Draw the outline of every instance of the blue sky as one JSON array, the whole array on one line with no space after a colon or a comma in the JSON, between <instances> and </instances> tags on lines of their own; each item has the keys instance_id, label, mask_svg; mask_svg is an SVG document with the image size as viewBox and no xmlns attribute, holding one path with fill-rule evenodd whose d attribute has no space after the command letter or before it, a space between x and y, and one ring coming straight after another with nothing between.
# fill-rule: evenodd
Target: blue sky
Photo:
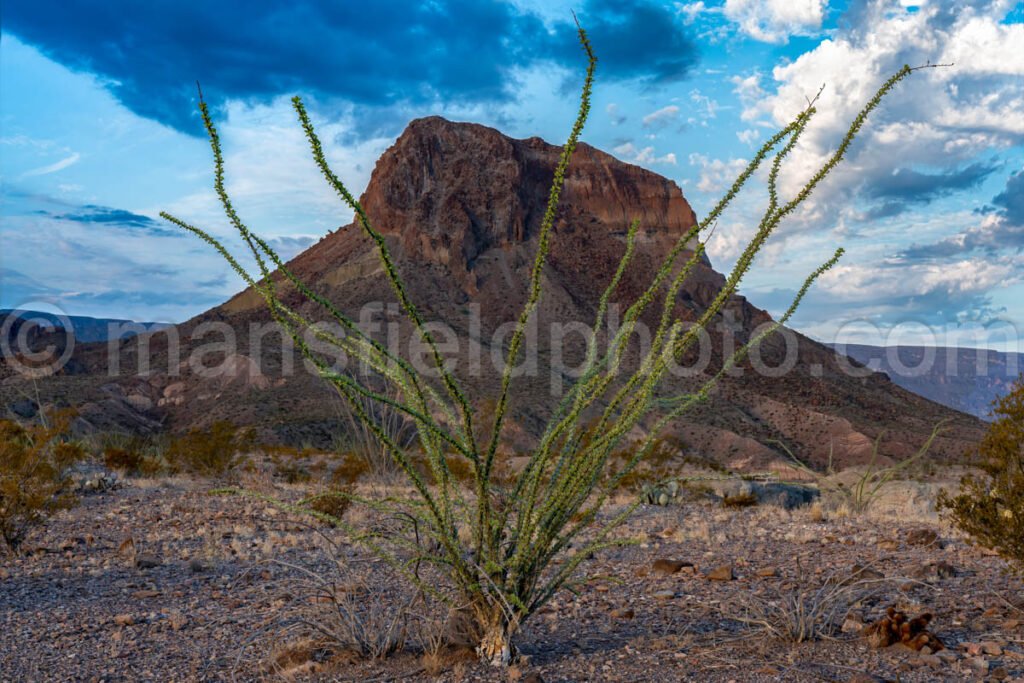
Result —
<instances>
[{"instance_id":1,"label":"blue sky","mask_svg":"<svg viewBox=\"0 0 1024 683\"><path fill-rule=\"evenodd\" d=\"M516 137L538 135L558 144L571 124L582 63L572 24L572 9L590 32L600 60L592 116L584 140L676 180L699 214L707 210L758 146L824 85L817 117L781 178L783 193L792 192L837 143L844 125L884 79L904 64L955 63L916 74L877 111L844 168L823 185L804 211L782 226L742 289L754 303L778 313L805 275L841 244L848 249L842 265L820 282L793 325L823 340L946 343L1016 349L1024 316L1024 5L1006 2L828 2L824 0L736 0L692 2L585 0L465 0L345 2L59 2L13 0L5 4L0 53L0 306L59 307L70 314L178 322L217 304L241 288L238 280L206 245L174 231L156 216L164 208L227 237L230 233L212 195L209 150L195 111L195 80L199 80L220 124L228 166L228 185L245 220L291 256L351 217L322 183L307 155L287 100L295 93L306 98L335 167L355 191L363 190L376 159L412 118L433 114L485 123ZM728 269L755 224L764 194L760 179L717 227L708 248L715 267Z\"/></svg>"}]
</instances>

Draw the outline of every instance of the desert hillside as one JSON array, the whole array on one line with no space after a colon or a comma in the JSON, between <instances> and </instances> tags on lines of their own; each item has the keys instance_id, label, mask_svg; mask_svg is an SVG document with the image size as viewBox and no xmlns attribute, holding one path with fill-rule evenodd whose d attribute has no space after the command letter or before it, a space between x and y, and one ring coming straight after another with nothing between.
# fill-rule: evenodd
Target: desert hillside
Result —
<instances>
[{"instance_id":1,"label":"desert hillside","mask_svg":"<svg viewBox=\"0 0 1024 683\"><path fill-rule=\"evenodd\" d=\"M499 373L490 359L502 356L500 330L521 308L538 229L559 149L538 138L512 139L491 128L433 117L413 121L378 161L361 202L394 251L400 273L427 320L445 322L459 343L456 371L482 410L495 388ZM42 400L80 406L82 429L181 430L223 419L257 428L263 441L324 446L339 438L338 401L281 347L279 334L262 333L255 348L251 331L271 321L261 298L245 290L222 305L174 328L177 354L164 333L124 339L117 348L117 368L111 368L109 344L79 345L60 375L37 382ZM936 457L956 458L980 436L981 422L903 389L882 374L868 372L819 343L790 330L794 363L782 376L767 376L745 363L719 385L711 398L672 429L691 454L738 469L760 469L785 460L777 441L809 463L855 464L869 459L873 441L881 435L880 453L896 459L913 453L941 420L948 426L932 449ZM518 448L528 448L571 376L554 366L551 330L560 324L592 321L600 295L623 252L628 222L640 220L637 255L616 293L616 300L629 303L645 288L661 256L697 219L677 184L582 143L572 161L556 219L537 326L534 370L516 384L512 404ZM381 335L407 349L411 332L393 311L394 298L370 241L352 224L336 229L289 263L296 274L355 320L365 314ZM709 331L707 365L666 389L677 392L698 386L720 366L726 349L743 343L769 315L738 296ZM693 321L714 297L724 278L705 259L686 282L675 304L678 319ZM216 377L200 376L188 355L201 344L222 339L219 333L196 333L213 323L229 325L236 344L231 351L204 357L203 362L221 368ZM760 357L767 368L778 368L786 357L787 342L778 334L763 342ZM3 370L2 399L9 406L25 399L26 382L9 369ZM583 350L582 336L569 332L558 350L565 368L575 367ZM285 297L318 321L327 317L284 284ZM473 357L485 360L473 370ZM654 311L646 322L655 327Z\"/></svg>"}]
</instances>

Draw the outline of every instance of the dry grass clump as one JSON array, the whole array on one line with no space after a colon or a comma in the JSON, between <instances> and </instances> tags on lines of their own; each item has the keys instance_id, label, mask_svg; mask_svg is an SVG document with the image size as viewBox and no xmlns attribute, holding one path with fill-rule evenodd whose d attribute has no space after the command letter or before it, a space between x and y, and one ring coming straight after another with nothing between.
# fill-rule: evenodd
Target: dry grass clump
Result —
<instances>
[{"instance_id":1,"label":"dry grass clump","mask_svg":"<svg viewBox=\"0 0 1024 683\"><path fill-rule=\"evenodd\" d=\"M85 458L85 450L80 444L69 441L66 435L73 415L65 411L56 414L42 424L23 425L9 420L0 420L0 535L8 549L17 551L31 530L59 510L68 508L75 503L70 475L71 466Z\"/></svg>"},{"instance_id":2,"label":"dry grass clump","mask_svg":"<svg viewBox=\"0 0 1024 683\"><path fill-rule=\"evenodd\" d=\"M171 465L184 471L203 476L222 476L243 462L241 453L252 447L252 437L248 432L240 430L228 421L216 421L208 427L191 429L185 434L171 440L167 448L166 457Z\"/></svg>"},{"instance_id":3,"label":"dry grass clump","mask_svg":"<svg viewBox=\"0 0 1024 683\"><path fill-rule=\"evenodd\" d=\"M996 551L1024 573L1024 380L1019 380L1010 393L998 401L993 412L998 418L990 427L979 448L976 464L983 476L968 475L962 480L960 492L955 497L942 492L939 499L939 508L946 511L955 525L983 545Z\"/></svg>"},{"instance_id":4,"label":"dry grass clump","mask_svg":"<svg viewBox=\"0 0 1024 683\"><path fill-rule=\"evenodd\" d=\"M726 605L727 617L759 629L768 635L788 643L802 643L829 637L836 633L853 606L866 600L876 593L889 580L868 578L869 574L862 570L855 570L853 576L844 578L835 572L822 581L812 583L803 574L790 584L768 588L765 593L743 592Z\"/></svg>"}]
</instances>

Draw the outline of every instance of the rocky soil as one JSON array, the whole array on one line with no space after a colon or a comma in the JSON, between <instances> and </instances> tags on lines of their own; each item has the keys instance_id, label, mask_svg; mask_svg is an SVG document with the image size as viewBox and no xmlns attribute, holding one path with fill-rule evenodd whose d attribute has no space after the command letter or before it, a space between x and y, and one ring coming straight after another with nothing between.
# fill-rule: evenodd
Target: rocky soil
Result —
<instances>
[{"instance_id":1,"label":"rocky soil","mask_svg":"<svg viewBox=\"0 0 1024 683\"><path fill-rule=\"evenodd\" d=\"M212 495L213 483L182 479L127 480L111 490L85 494L79 506L58 516L30 540L28 554L0 558L0 681L218 681L225 680L450 681L931 681L1024 680L1024 584L1005 572L1005 564L925 516L831 515L816 505L789 511L770 505L728 510L708 494L678 505L643 508L623 532L640 544L604 554L587 563L586 573L612 578L583 587L577 597L565 592L528 623L520 639L523 661L507 673L498 674L456 651L425 657L415 644L436 633L434 617L391 580L390 574L345 544L340 532L308 524L255 500ZM304 582L306 569L351 587L358 603L378 625L399 609L407 610L408 650L379 661L336 654L303 646L301 618L317 607ZM859 580L834 601L836 631L811 642L792 644L745 620L798 595ZM947 649L918 653L901 645L873 650L859 633L863 625L881 617L891 604L913 616L930 611L935 617L929 628ZM302 494L300 488L258 478L243 483L286 499ZM381 522L358 514L352 519L365 525Z\"/></svg>"}]
</instances>

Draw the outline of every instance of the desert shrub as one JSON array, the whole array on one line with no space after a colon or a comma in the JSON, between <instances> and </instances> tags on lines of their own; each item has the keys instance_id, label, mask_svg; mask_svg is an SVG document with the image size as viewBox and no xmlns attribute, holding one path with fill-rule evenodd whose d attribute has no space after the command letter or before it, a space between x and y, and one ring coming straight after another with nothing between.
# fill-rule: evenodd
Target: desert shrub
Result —
<instances>
[{"instance_id":1,"label":"desert shrub","mask_svg":"<svg viewBox=\"0 0 1024 683\"><path fill-rule=\"evenodd\" d=\"M221 476L241 463L241 453L252 447L252 439L248 432L240 430L228 421L217 421L205 428L195 428L182 435L171 440L167 448L166 455L169 462L176 467L188 472L204 476Z\"/></svg>"},{"instance_id":2,"label":"desert shrub","mask_svg":"<svg viewBox=\"0 0 1024 683\"><path fill-rule=\"evenodd\" d=\"M108 468L120 471L128 475L153 476L161 472L166 466L164 455L165 445L160 437L119 434L107 434L101 440L100 452L104 463Z\"/></svg>"},{"instance_id":3,"label":"desert shrub","mask_svg":"<svg viewBox=\"0 0 1024 683\"><path fill-rule=\"evenodd\" d=\"M17 550L31 530L59 510L70 507L75 501L72 482L69 476L71 467L86 456L84 448L79 444L68 440L66 435L72 416L69 412L60 412L41 424L23 425L9 420L0 420L0 535L8 549Z\"/></svg>"},{"instance_id":4,"label":"desert shrub","mask_svg":"<svg viewBox=\"0 0 1024 683\"><path fill-rule=\"evenodd\" d=\"M739 492L737 493L724 495L721 502L724 508L739 509L758 505L759 500L756 494L751 492Z\"/></svg>"},{"instance_id":5,"label":"desert shrub","mask_svg":"<svg viewBox=\"0 0 1024 683\"><path fill-rule=\"evenodd\" d=\"M609 461L604 473L604 479L606 483L614 482L617 490L624 491L642 491L657 487L673 474L676 460L682 453L684 446L678 439L671 437L663 437L654 440L648 448L649 452L642 462L635 465L630 465L638 449L644 447L644 443L634 444L616 451L609 456Z\"/></svg>"},{"instance_id":6,"label":"desert shrub","mask_svg":"<svg viewBox=\"0 0 1024 683\"><path fill-rule=\"evenodd\" d=\"M676 396L665 385L676 362L697 346L702 331L720 316L768 238L840 162L873 108L914 69L905 67L886 81L858 114L835 150L790 199L778 195L780 167L816 113L813 102L760 148L716 206L677 240L650 277L650 284L626 309L615 334L600 344L595 334L588 341L582 370L551 415L524 467L513 473L501 467L501 454L512 451L506 438L509 392L531 318L537 314L566 172L588 115L596 59L583 29L578 35L589 60L578 115L554 171L548 202L535 237L537 249L526 285L525 302L509 337L500 384L488 396L494 401L493 418L482 417L453 373L400 276L383 234L327 162L320 139L300 98L292 99L317 167L354 215L356 226L373 244L405 318L430 354L434 366L428 374L369 335L330 301L298 278L264 239L251 232L237 213L224 187L224 162L217 130L201 96L199 106L214 156L214 190L260 272L253 275L212 235L165 212L163 218L194 234L217 250L265 305L305 357L346 401L353 417L373 436L374 454L412 487L412 498L351 498L380 514L405 515L432 542L423 546L401 537L382 538L339 525L425 595L468 611L477 624L479 657L496 665L508 665L515 653L512 639L526 620L561 591L587 580L579 575L584 561L601 550L631 542L613 533L643 501L641 494L617 516L594 527L600 509L626 478L651 455L668 427L707 397L719 378L789 319L815 280L839 261L840 248L800 285L788 310L723 362L721 369L694 390ZM707 308L693 321L677 318L679 292L705 254L704 237L748 181L765 164L768 202L751 238ZM634 255L641 223L636 219L627 227L622 259L598 304L593 329L603 329L610 301ZM307 336L373 370L373 381L336 371L328 357L314 349ZM637 366L623 367L639 321L646 313L657 323ZM605 477L611 457L643 425L647 435L612 477ZM459 453L472 465L471 497L451 473L448 453ZM414 434L407 443L380 421L381 409L414 426ZM313 323L302 311L324 310L345 332L338 336ZM413 569L423 562L435 568L438 574L427 582ZM422 457L433 476L424 478L416 464ZM301 309L292 301L304 297Z\"/></svg>"},{"instance_id":7,"label":"desert shrub","mask_svg":"<svg viewBox=\"0 0 1024 683\"><path fill-rule=\"evenodd\" d=\"M963 478L959 492L955 496L942 492L939 501L939 508L945 511L956 526L984 546L996 550L1024 573L1024 379L1020 379L1009 393L996 402L992 416L997 418L990 426L979 447L974 465L980 470L980 474L969 474Z\"/></svg>"},{"instance_id":8,"label":"desert shrub","mask_svg":"<svg viewBox=\"0 0 1024 683\"><path fill-rule=\"evenodd\" d=\"M282 479L285 483L294 484L309 482L312 478L312 472L306 467L300 463L290 462L275 462L275 474Z\"/></svg>"},{"instance_id":9,"label":"desert shrub","mask_svg":"<svg viewBox=\"0 0 1024 683\"><path fill-rule=\"evenodd\" d=\"M332 471L330 481L334 486L345 487L350 486L369 473L371 468L368 462L358 454L349 452L342 455L339 462Z\"/></svg>"},{"instance_id":10,"label":"desert shrub","mask_svg":"<svg viewBox=\"0 0 1024 683\"><path fill-rule=\"evenodd\" d=\"M351 487L344 488L330 488L302 501L300 505L316 513L317 518L331 526L337 526L340 522L351 505L353 492Z\"/></svg>"},{"instance_id":11,"label":"desert shrub","mask_svg":"<svg viewBox=\"0 0 1024 683\"><path fill-rule=\"evenodd\" d=\"M941 433L945 423L940 421L916 453L892 465L882 465L879 460L879 445L883 434L879 434L873 444L871 457L862 471L858 473L853 484L848 486L834 480L838 472L834 466L831 446L828 460L824 471L820 472L799 459L782 442L775 442L789 457L791 467L813 480L823 495L830 497L834 502L855 514L864 513L878 500L886 485L905 475L919 465L927 455L934 441Z\"/></svg>"}]
</instances>

